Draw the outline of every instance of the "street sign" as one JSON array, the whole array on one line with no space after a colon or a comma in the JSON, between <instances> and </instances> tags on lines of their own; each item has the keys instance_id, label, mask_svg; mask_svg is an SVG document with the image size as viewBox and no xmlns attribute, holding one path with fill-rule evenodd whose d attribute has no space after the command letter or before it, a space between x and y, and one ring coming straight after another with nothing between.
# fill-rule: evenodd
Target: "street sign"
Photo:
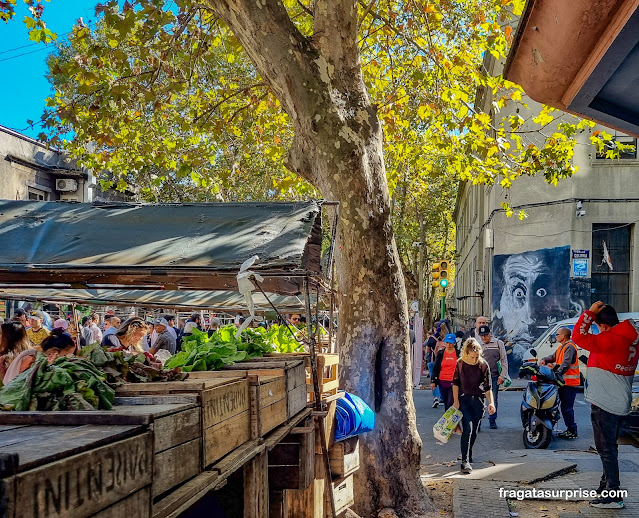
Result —
<instances>
[{"instance_id":1,"label":"street sign","mask_svg":"<svg viewBox=\"0 0 639 518\"><path fill-rule=\"evenodd\" d=\"M587 277L588 265L588 259L573 259L573 266L572 277Z\"/></svg>"}]
</instances>

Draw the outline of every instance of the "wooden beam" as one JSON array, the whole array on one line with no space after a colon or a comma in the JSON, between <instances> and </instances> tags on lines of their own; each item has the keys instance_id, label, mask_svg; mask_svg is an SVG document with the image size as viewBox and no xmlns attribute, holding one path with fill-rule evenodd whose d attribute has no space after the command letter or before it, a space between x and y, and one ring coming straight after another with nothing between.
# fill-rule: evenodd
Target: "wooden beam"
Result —
<instances>
[{"instance_id":1,"label":"wooden beam","mask_svg":"<svg viewBox=\"0 0 639 518\"><path fill-rule=\"evenodd\" d=\"M269 518L269 499L268 470L267 453L263 451L244 465L244 518Z\"/></svg>"}]
</instances>

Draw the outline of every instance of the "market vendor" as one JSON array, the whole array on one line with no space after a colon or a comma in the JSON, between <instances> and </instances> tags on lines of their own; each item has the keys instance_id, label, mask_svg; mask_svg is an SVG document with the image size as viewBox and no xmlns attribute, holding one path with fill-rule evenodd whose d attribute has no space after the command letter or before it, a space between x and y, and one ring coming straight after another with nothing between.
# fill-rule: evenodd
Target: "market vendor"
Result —
<instances>
[{"instance_id":1,"label":"market vendor","mask_svg":"<svg viewBox=\"0 0 639 518\"><path fill-rule=\"evenodd\" d=\"M76 350L76 345L72 338L61 328L54 328L48 337L41 344L42 353L46 355L49 363L53 363L57 358L65 356L70 356L74 354ZM21 352L12 362L6 372L3 379L3 385L7 384L20 374L31 367L35 361L39 350L32 348Z\"/></svg>"},{"instance_id":2,"label":"market vendor","mask_svg":"<svg viewBox=\"0 0 639 518\"><path fill-rule=\"evenodd\" d=\"M141 342L148 332L148 328L146 323L141 317L131 317L121 324L115 333L106 336L103 345L108 347L123 348L130 353L136 353L143 352L143 348Z\"/></svg>"}]
</instances>

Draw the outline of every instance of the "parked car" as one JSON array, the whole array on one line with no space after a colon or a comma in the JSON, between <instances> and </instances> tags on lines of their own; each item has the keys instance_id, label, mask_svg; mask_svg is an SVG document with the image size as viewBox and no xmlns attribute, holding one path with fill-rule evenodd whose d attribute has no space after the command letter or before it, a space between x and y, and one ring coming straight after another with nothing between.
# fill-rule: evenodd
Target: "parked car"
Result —
<instances>
[{"instance_id":1,"label":"parked car","mask_svg":"<svg viewBox=\"0 0 639 518\"><path fill-rule=\"evenodd\" d=\"M531 348L537 352L536 358L540 359L548 356L552 354L557 346L556 333L559 328L566 327L572 330L578 319L579 318L572 318L559 321L549 326L547 330L534 342ZM578 355L581 378L581 384L582 386L586 375L586 368L589 352L579 347L578 348ZM619 313L620 322L627 319L639 320L639 313L634 312L632 313ZM593 334L598 334L599 330L596 324L592 324L590 332ZM528 350L523 360L525 361L533 357ZM639 374L639 369L635 374Z\"/></svg>"},{"instance_id":2,"label":"parked car","mask_svg":"<svg viewBox=\"0 0 639 518\"><path fill-rule=\"evenodd\" d=\"M623 429L623 433L627 434L633 437L634 439L639 441L639 385L635 384L633 387L633 396L630 413L627 417L624 423Z\"/></svg>"}]
</instances>

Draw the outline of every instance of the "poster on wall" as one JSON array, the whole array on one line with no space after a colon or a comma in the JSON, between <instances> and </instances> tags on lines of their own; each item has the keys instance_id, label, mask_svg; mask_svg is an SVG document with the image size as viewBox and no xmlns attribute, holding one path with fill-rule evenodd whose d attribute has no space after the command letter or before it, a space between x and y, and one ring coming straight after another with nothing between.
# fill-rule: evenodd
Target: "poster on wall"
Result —
<instances>
[{"instance_id":1,"label":"poster on wall","mask_svg":"<svg viewBox=\"0 0 639 518\"><path fill-rule=\"evenodd\" d=\"M492 306L492 319L493 334L505 342L509 351L509 373L516 376L525 352L540 335L554 322L568 318L570 303L570 246L565 246L506 255L495 255L493 262Z\"/></svg>"},{"instance_id":2,"label":"poster on wall","mask_svg":"<svg viewBox=\"0 0 639 518\"><path fill-rule=\"evenodd\" d=\"M569 318L574 318L580 316L584 311L590 307L591 301L591 278L576 278L574 277L570 279L570 301Z\"/></svg>"}]
</instances>

